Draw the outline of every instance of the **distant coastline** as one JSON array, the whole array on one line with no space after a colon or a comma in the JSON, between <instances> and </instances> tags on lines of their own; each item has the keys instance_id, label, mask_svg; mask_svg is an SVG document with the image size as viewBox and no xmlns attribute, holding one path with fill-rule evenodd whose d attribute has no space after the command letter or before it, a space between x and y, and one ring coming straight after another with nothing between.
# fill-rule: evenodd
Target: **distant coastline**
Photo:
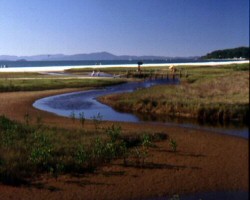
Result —
<instances>
[{"instance_id":1,"label":"distant coastline","mask_svg":"<svg viewBox=\"0 0 250 200\"><path fill-rule=\"evenodd\" d=\"M65 63L67 61L55 61L51 62L47 61L38 62L32 61L17 62L15 61L14 63L26 63L27 66L13 67L7 64L13 64L13 62L14 61L5 62L1 62L0 60L0 66L6 65L5 66L4 68L0 68L0 72L52 72L50 71L56 72L63 71L68 69L77 68L99 68L104 67L102 68L109 67L136 67L137 63L136 62L132 63L127 62L126 64L120 63L116 64L116 61L112 64L107 64L100 62L96 62L96 64L85 64L87 65L82 64L78 65L80 63L68 62L66 66ZM236 64L245 63L249 63L249 60L203 60L205 61L200 60L194 61L196 60L190 60L192 61L180 62L182 61L176 62L167 61L155 62L153 61L146 63L143 64L143 67L150 67L155 66L160 67L174 65L178 66L179 65L209 65L207 66L218 65ZM35 63L37 65L31 65ZM43 65L47 63L48 65ZM39 63L41 63L40 67Z\"/></svg>"}]
</instances>

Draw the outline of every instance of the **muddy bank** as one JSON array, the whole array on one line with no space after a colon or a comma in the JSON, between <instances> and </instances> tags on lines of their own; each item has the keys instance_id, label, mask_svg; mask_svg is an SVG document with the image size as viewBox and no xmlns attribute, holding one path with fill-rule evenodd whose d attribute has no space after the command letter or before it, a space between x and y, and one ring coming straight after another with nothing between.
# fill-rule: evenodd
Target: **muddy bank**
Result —
<instances>
[{"instance_id":1,"label":"muddy bank","mask_svg":"<svg viewBox=\"0 0 250 200\"><path fill-rule=\"evenodd\" d=\"M75 176L67 175L61 176L56 179L46 176L33 180L31 185L27 186L16 187L0 185L0 199L135 199L152 198L169 194L181 194L210 191L231 191L240 190L247 191L249 186L248 140L240 138L187 128L181 128L169 126L153 125L148 124L122 123L115 123L120 124L125 133L146 131L149 132L163 132L167 134L178 142L178 149L177 153L172 153L167 141L157 143L155 148L151 148L144 168L138 168L132 165L125 167L122 164L123 160L117 160L99 169L94 173ZM81 123L72 123L71 119L56 116L56 115L34 109L31 104L37 99L50 95L73 91L71 90L50 90L52 91L34 92L1 93L0 98L0 114L19 121L24 121L24 116L27 111L32 116L41 116L46 124L63 128L74 129L81 128ZM92 121L87 121L85 129L94 129ZM108 126L112 122L105 122L102 126Z\"/></svg>"}]
</instances>

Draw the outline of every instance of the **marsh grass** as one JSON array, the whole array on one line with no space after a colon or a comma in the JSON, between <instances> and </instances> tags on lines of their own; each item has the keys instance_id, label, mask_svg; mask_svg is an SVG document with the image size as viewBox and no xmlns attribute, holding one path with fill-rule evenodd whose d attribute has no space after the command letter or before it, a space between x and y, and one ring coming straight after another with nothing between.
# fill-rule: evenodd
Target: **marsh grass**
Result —
<instances>
[{"instance_id":1,"label":"marsh grass","mask_svg":"<svg viewBox=\"0 0 250 200\"><path fill-rule=\"evenodd\" d=\"M59 79L53 78L47 79L46 78L42 79L0 79L0 92L4 92L23 91L30 91L45 90L52 89L73 88L80 88L97 87L101 87L124 83L125 81L121 79L100 79L102 78L96 79L73 79L75 78L69 79Z\"/></svg>"},{"instance_id":2,"label":"marsh grass","mask_svg":"<svg viewBox=\"0 0 250 200\"><path fill-rule=\"evenodd\" d=\"M0 72L0 79L18 78L42 78L51 77L50 75L46 75L38 73L28 72Z\"/></svg>"},{"instance_id":3,"label":"marsh grass","mask_svg":"<svg viewBox=\"0 0 250 200\"><path fill-rule=\"evenodd\" d=\"M196 118L201 121L223 121L238 120L246 122L249 116L249 71L245 71L250 67L244 64L245 65L215 66L195 66L186 67L185 70L188 70L190 75L181 79L181 85L161 85L139 90L132 93L121 94L117 95L111 95L100 98L101 101L112 106L117 110L164 115ZM183 66L177 67L183 70Z\"/></svg>"}]
</instances>

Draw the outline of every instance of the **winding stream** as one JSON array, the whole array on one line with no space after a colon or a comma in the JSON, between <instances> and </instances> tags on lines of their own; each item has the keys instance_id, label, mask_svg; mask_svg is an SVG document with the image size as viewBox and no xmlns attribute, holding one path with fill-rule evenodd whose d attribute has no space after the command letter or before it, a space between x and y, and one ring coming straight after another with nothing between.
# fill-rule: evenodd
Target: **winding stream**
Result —
<instances>
[{"instance_id":1,"label":"winding stream","mask_svg":"<svg viewBox=\"0 0 250 200\"><path fill-rule=\"evenodd\" d=\"M156 80L149 80L142 82L130 82L119 85L106 87L102 89L98 89L86 91L69 93L58 95L48 97L40 99L34 102L33 106L38 109L50 112L61 116L70 117L74 115L77 119L82 113L86 119L92 119L98 116L103 120L127 122L156 123L179 126L184 127L201 129L213 131L220 133L225 134L233 135L245 138L249 138L249 134L248 127L246 126L235 124L225 125L221 126L217 126L206 124L201 125L196 122L196 120L178 119L172 119L168 117L158 117L147 115L143 115L127 113L123 113L119 112L108 106L97 101L96 98L105 95L118 93L131 92L139 89L161 84L178 84L179 80L161 79Z\"/></svg>"},{"instance_id":2,"label":"winding stream","mask_svg":"<svg viewBox=\"0 0 250 200\"><path fill-rule=\"evenodd\" d=\"M102 120L114 121L129 122L138 122L143 121L139 117L132 114L126 113L117 112L112 108L108 106L97 101L96 98L105 95L118 93L131 92L138 89L150 87L154 85L161 84L178 84L179 82L178 80L172 81L174 80L168 80L156 80L141 82L130 82L114 86L110 86L103 89L98 89L86 91L79 92L75 92L52 96L40 99L35 102L33 106L38 109L43 110L54 113L61 116L70 117L74 113L75 117L79 117L80 113L84 113L85 119L91 119L99 114L102 118Z\"/></svg>"},{"instance_id":3,"label":"winding stream","mask_svg":"<svg viewBox=\"0 0 250 200\"><path fill-rule=\"evenodd\" d=\"M107 87L103 89L69 93L47 97L37 100L33 105L35 108L53 113L62 116L71 117L73 112L75 117L79 117L83 112L86 119L92 119L98 115L102 116L102 120L143 123L156 123L186 127L213 131L224 134L234 135L239 137L248 138L249 136L248 127L244 126L232 125L222 126L222 127L207 125L201 125L194 121L179 119L175 120L168 118L155 118L151 116L147 116L147 117L134 114L117 112L112 108L97 101L96 98L105 95L118 93L131 92L138 89L150 87L159 84L179 84L178 80L163 80L154 80L142 82L131 82L119 85ZM212 200L216 199L239 200L237 199L247 200L249 193L245 191L216 191L214 192L206 192L180 196L180 200L196 200L201 199ZM156 200L171 199L171 197L161 197L157 198L152 198L148 200Z\"/></svg>"}]
</instances>

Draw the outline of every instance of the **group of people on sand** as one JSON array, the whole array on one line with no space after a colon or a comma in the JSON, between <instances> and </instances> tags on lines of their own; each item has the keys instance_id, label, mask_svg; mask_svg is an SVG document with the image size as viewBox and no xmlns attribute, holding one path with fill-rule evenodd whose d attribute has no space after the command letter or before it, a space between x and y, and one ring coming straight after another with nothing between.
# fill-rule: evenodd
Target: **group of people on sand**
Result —
<instances>
[{"instance_id":1,"label":"group of people on sand","mask_svg":"<svg viewBox=\"0 0 250 200\"><path fill-rule=\"evenodd\" d=\"M95 70L93 70L93 72L91 74L92 78L94 76L100 76L100 71L95 72Z\"/></svg>"}]
</instances>

